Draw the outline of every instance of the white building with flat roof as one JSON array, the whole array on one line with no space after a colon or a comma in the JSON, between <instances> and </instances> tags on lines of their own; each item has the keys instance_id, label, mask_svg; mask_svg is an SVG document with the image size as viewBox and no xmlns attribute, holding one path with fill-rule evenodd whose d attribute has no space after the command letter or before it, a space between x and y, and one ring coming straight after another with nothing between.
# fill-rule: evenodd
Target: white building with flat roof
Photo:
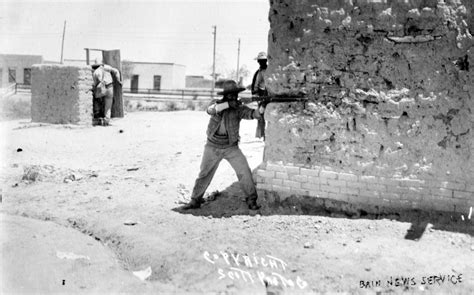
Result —
<instances>
[{"instance_id":1,"label":"white building with flat roof","mask_svg":"<svg viewBox=\"0 0 474 295\"><path fill-rule=\"evenodd\" d=\"M7 54L0 54L0 87L6 87L11 84L22 84L31 85L31 69L33 64L39 64L43 63L43 57L40 55L29 55Z\"/></svg>"},{"instance_id":2,"label":"white building with flat roof","mask_svg":"<svg viewBox=\"0 0 474 295\"><path fill-rule=\"evenodd\" d=\"M122 70L124 73L123 89L126 91L136 92L141 91L183 89L185 88L186 78L185 73L186 67L183 65L172 63L139 62L124 61L122 64Z\"/></svg>"},{"instance_id":3,"label":"white building with flat roof","mask_svg":"<svg viewBox=\"0 0 474 295\"><path fill-rule=\"evenodd\" d=\"M174 63L156 62L138 62L124 60L126 61L122 61L122 69L123 81L122 88L124 91L137 92L149 92L163 90L173 90L186 88L186 76L185 74L186 66ZM81 59L65 59L63 63L71 65L86 65L86 61Z\"/></svg>"}]
</instances>

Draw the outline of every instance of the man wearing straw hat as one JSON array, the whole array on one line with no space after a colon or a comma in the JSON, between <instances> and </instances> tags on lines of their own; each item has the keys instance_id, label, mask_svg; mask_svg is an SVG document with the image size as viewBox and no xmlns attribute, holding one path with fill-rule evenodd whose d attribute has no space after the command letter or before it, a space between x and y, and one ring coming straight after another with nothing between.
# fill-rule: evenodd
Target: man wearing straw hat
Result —
<instances>
[{"instance_id":1,"label":"man wearing straw hat","mask_svg":"<svg viewBox=\"0 0 474 295\"><path fill-rule=\"evenodd\" d=\"M252 80L251 90L252 94L261 96L265 96L268 95L267 92L265 84L265 74L267 67L267 54L264 52L260 52L255 59L258 63L259 64L259 68L255 73Z\"/></svg>"},{"instance_id":2,"label":"man wearing straw hat","mask_svg":"<svg viewBox=\"0 0 474 295\"><path fill-rule=\"evenodd\" d=\"M263 106L257 109L253 109L241 104L238 100L238 93L246 89L238 86L236 82L232 80L228 80L223 83L223 91L216 93L224 97L214 102L208 107L207 112L211 117L207 129L207 142L205 146L200 168L200 172L194 186L190 202L181 208L185 210L199 208L204 201L203 196L211 181L222 159L227 160L235 171L242 189L246 196L246 202L250 210L257 210L259 207L256 202L258 197L256 189L248 163L238 145L240 137L239 135L240 121L243 119L259 119L265 111Z\"/></svg>"},{"instance_id":3,"label":"man wearing straw hat","mask_svg":"<svg viewBox=\"0 0 474 295\"><path fill-rule=\"evenodd\" d=\"M265 74L267 67L267 54L264 52L260 52L255 59L256 59L259 65L259 69L255 73L252 80L251 89L252 95L259 96L267 96L268 94L265 83ZM265 127L265 120L262 115L258 120L258 125L256 133L256 137L265 139L265 133L264 135Z\"/></svg>"}]
</instances>

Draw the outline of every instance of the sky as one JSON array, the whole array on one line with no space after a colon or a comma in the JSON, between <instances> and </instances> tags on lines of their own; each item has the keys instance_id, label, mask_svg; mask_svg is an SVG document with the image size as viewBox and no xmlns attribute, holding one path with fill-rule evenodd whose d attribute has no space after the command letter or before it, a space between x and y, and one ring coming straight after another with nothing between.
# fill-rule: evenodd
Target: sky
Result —
<instances>
[{"instance_id":1,"label":"sky","mask_svg":"<svg viewBox=\"0 0 474 295\"><path fill-rule=\"evenodd\" d=\"M186 75L210 75L212 71L213 45L213 30L212 26L216 25L216 72L233 70L237 68L238 39L241 38L240 53L240 65L244 65L252 72L259 67L254 59L259 51L267 51L269 24L268 20L269 0L212 0L200 1L180 0L176 1L166 0L145 1L119 0L71 1L19 0L0 0L0 54L29 54L42 55L46 61L59 61L61 56L61 43L64 24L66 20L66 28L64 42L64 59L85 59L85 48L120 49L122 60L149 62L168 62L186 65Z\"/></svg>"}]
</instances>

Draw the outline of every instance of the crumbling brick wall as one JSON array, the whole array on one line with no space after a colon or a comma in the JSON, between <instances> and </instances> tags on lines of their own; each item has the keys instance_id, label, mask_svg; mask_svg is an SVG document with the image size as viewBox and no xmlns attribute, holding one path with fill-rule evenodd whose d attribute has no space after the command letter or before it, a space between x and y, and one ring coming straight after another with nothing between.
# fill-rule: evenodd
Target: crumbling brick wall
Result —
<instances>
[{"instance_id":1,"label":"crumbling brick wall","mask_svg":"<svg viewBox=\"0 0 474 295\"><path fill-rule=\"evenodd\" d=\"M84 66L70 66L51 64L42 64L40 65L34 65L32 69L32 82L31 89L32 95L31 102L31 114L33 122L42 122L58 124L71 124L88 125L92 124L92 96L91 89L93 84L91 68Z\"/></svg>"},{"instance_id":2,"label":"crumbling brick wall","mask_svg":"<svg viewBox=\"0 0 474 295\"><path fill-rule=\"evenodd\" d=\"M265 115L268 122L264 162L256 173L257 187L266 192L284 198L292 194L335 199L357 204L374 204L388 207L462 211L474 204L474 40L470 32L474 32L473 0L273 0L270 7L269 60L267 83L270 92L280 94L305 93L309 99L307 103L270 104Z\"/></svg>"}]
</instances>

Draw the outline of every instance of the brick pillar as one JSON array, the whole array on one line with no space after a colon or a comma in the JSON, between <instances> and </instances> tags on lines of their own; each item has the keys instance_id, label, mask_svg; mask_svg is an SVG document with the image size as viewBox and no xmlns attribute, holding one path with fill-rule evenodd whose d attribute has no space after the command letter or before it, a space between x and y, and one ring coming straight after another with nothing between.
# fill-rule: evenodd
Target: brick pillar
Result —
<instances>
[{"instance_id":1,"label":"brick pillar","mask_svg":"<svg viewBox=\"0 0 474 295\"><path fill-rule=\"evenodd\" d=\"M305 92L310 101L305 103L270 104L265 115L268 124L264 159L267 160L255 174L259 189L276 193L281 196L302 195L340 200L346 202L381 206L451 211L465 211L474 205L474 66L474 40L471 33L474 26L472 14L474 2L469 0L450 1L326 1L281 0L272 2L269 17L271 28L269 34L269 66L266 79L270 92L278 94Z\"/></svg>"}]
</instances>

